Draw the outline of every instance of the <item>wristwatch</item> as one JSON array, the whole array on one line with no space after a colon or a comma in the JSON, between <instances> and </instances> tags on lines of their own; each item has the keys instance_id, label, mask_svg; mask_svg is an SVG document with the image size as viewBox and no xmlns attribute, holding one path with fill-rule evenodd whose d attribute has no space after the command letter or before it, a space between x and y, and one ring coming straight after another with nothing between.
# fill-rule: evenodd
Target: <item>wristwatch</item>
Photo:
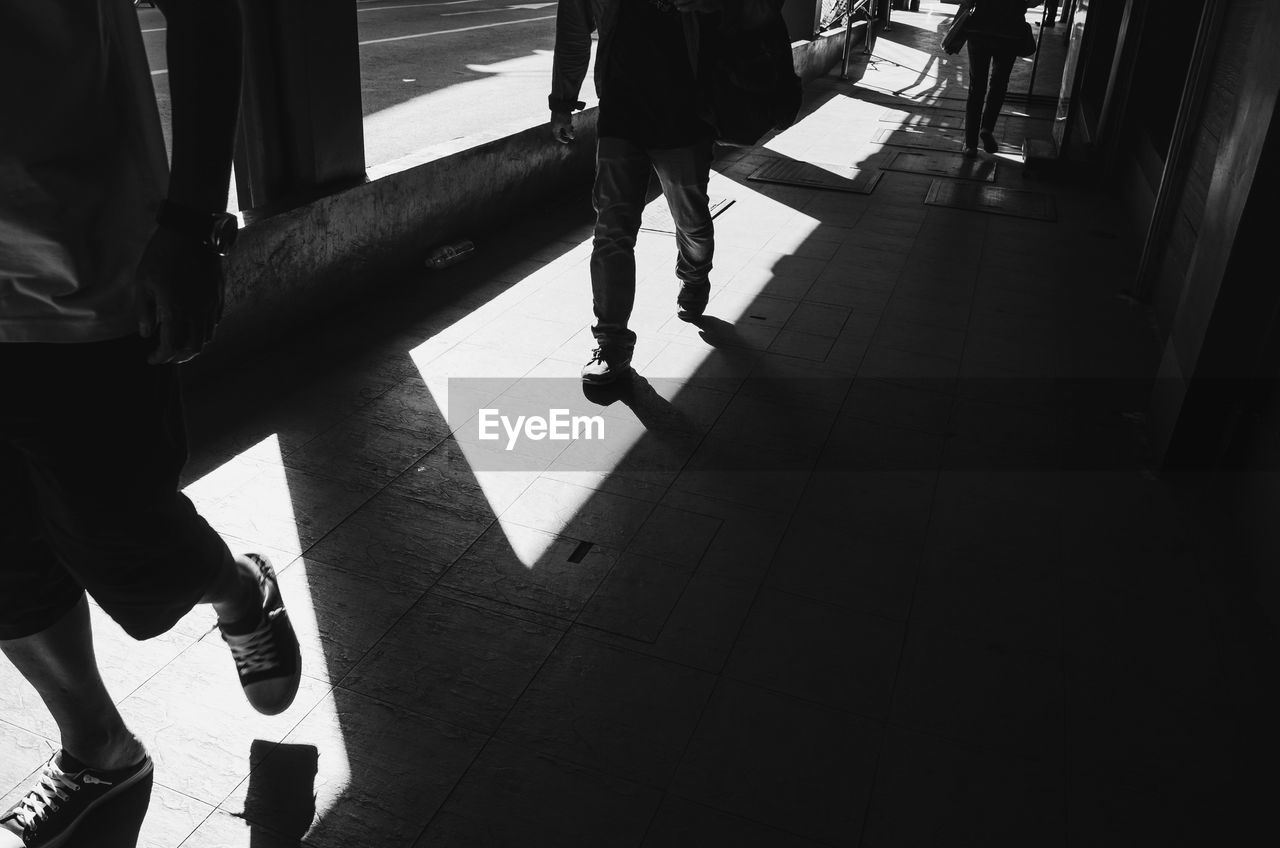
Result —
<instances>
[{"instance_id":1,"label":"wristwatch","mask_svg":"<svg viewBox=\"0 0 1280 848\"><path fill-rule=\"evenodd\" d=\"M165 199L161 204L156 219L159 226L192 239L216 256L226 256L235 242L238 232L238 220L235 215L225 212L203 212Z\"/></svg>"}]
</instances>

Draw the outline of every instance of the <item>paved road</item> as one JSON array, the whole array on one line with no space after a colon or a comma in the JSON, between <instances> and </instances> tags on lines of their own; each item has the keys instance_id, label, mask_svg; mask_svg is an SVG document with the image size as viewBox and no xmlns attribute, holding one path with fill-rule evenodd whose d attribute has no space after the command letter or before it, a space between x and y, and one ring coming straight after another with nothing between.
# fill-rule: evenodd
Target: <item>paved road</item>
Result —
<instances>
[{"instance_id":1,"label":"paved road","mask_svg":"<svg viewBox=\"0 0 1280 848\"><path fill-rule=\"evenodd\" d=\"M372 176L426 159L446 150L498 137L545 121L557 2L521 2L514 0L356 0L367 162ZM158 100L167 131L169 108L163 17L153 8L138 9ZM588 77L583 99L594 94Z\"/></svg>"}]
</instances>

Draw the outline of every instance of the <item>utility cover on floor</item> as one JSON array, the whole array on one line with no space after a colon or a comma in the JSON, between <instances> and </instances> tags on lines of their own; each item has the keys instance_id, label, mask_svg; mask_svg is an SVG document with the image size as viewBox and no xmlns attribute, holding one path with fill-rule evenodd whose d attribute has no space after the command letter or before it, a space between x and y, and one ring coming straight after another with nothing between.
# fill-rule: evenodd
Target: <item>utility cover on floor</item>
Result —
<instances>
[{"instance_id":1,"label":"utility cover on floor","mask_svg":"<svg viewBox=\"0 0 1280 848\"><path fill-rule=\"evenodd\" d=\"M1056 210L1052 196L1048 194L951 180L934 180L925 199L925 204L1038 220L1056 221Z\"/></svg>"},{"instance_id":2,"label":"utility cover on floor","mask_svg":"<svg viewBox=\"0 0 1280 848\"><path fill-rule=\"evenodd\" d=\"M762 166L748 176L748 180L767 182L790 185L837 190L861 194L871 194L883 174L878 170L860 170L853 166L807 162L785 159L778 159Z\"/></svg>"},{"instance_id":3,"label":"utility cover on floor","mask_svg":"<svg viewBox=\"0 0 1280 848\"><path fill-rule=\"evenodd\" d=\"M675 225L670 212L669 206L664 197L660 196L647 205L642 216L641 229L672 234L676 232ZM718 197L711 196L708 201L712 219L733 204L734 199Z\"/></svg>"},{"instance_id":4,"label":"utility cover on floor","mask_svg":"<svg viewBox=\"0 0 1280 848\"><path fill-rule=\"evenodd\" d=\"M909 151L897 151L883 168L887 170L929 174L967 180L994 181L996 174L997 160L981 156L966 158L960 152L942 153L928 153Z\"/></svg>"}]
</instances>

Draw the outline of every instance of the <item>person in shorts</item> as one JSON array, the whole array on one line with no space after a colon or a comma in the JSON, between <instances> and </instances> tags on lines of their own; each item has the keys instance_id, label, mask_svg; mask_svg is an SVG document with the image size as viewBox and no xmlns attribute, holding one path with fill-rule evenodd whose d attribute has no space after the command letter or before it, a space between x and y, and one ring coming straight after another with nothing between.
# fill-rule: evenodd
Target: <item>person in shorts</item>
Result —
<instances>
[{"instance_id":1,"label":"person in shorts","mask_svg":"<svg viewBox=\"0 0 1280 848\"><path fill-rule=\"evenodd\" d=\"M108 695L96 665L86 593L134 639L164 634L197 603L212 604L250 705L267 715L287 710L298 690L302 660L270 563L258 554L234 555L178 489L187 450L177 368L210 342L222 308L222 259L235 240L236 219L225 210L239 97L241 45L239 0L157 0L166 18L172 115L172 165L168 165L139 24L131 0L41 0L0 6L0 76L8 81L0 126L0 546L0 650L41 697L57 725L61 744L24 795L0 817L0 848L35 848L62 844L89 811L151 775L152 762Z\"/></svg>"}]
</instances>

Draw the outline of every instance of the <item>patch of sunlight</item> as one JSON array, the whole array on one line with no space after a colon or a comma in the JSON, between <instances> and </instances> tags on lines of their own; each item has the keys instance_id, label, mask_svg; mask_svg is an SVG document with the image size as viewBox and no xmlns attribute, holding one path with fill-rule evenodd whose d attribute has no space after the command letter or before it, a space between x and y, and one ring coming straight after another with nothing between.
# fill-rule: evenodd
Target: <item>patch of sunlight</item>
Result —
<instances>
[{"instance_id":1,"label":"patch of sunlight","mask_svg":"<svg viewBox=\"0 0 1280 848\"><path fill-rule=\"evenodd\" d=\"M431 91L370 114L363 119L366 155L371 180L392 173L534 127L547 121L546 94L552 63L552 51L538 49L527 55L487 65L467 65L467 70L484 76ZM584 98L590 93L590 86L584 86Z\"/></svg>"},{"instance_id":2,"label":"patch of sunlight","mask_svg":"<svg viewBox=\"0 0 1280 848\"><path fill-rule=\"evenodd\" d=\"M293 502L277 434L273 433L186 487L184 491L214 528L246 543L249 550L265 545L264 553L272 558L280 579L282 594L300 643L306 676L322 680L329 686L325 648L320 638L321 624L317 616L305 560L281 561L285 555L302 552ZM339 727L335 724L336 741L324 747L326 780L325 797L335 802L351 778L346 744ZM330 807L317 800L313 823L323 820ZM241 545L232 543L233 550L239 554Z\"/></svg>"}]
</instances>

